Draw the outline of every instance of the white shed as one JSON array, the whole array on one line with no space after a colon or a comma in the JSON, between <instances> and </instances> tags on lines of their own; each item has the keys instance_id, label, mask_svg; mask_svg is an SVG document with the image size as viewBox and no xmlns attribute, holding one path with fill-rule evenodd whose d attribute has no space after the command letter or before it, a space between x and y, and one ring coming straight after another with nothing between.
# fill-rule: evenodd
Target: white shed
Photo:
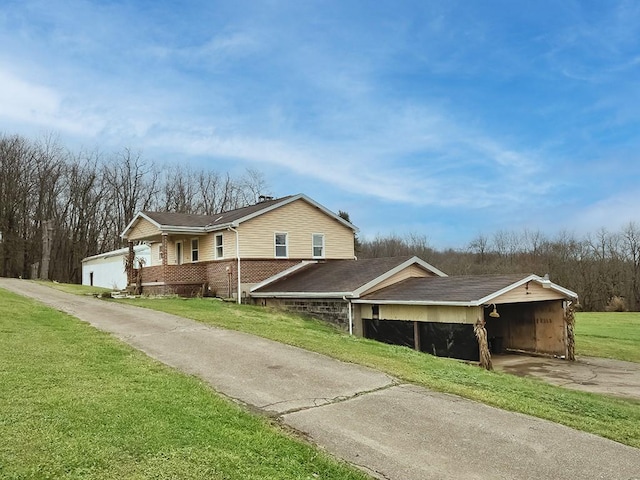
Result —
<instances>
[{"instance_id":1,"label":"white shed","mask_svg":"<svg viewBox=\"0 0 640 480\"><path fill-rule=\"evenodd\" d=\"M125 270L125 263L128 253L128 247L108 252L85 258L82 261L82 284L85 285L109 288L116 290L126 288L127 284L127 276ZM146 266L151 265L151 250L149 246L145 244L134 246L135 257L143 259Z\"/></svg>"}]
</instances>

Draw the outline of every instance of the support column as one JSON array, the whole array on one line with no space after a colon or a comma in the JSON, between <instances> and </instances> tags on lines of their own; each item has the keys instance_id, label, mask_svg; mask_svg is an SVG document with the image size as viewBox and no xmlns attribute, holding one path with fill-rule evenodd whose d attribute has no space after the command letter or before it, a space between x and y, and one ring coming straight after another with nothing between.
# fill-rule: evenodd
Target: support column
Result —
<instances>
[{"instance_id":1,"label":"support column","mask_svg":"<svg viewBox=\"0 0 640 480\"><path fill-rule=\"evenodd\" d=\"M421 347L420 346L420 332L419 323L418 321L414 321L414 348L416 351L420 351Z\"/></svg>"},{"instance_id":2,"label":"support column","mask_svg":"<svg viewBox=\"0 0 640 480\"><path fill-rule=\"evenodd\" d=\"M478 318L474 326L474 332L478 341L479 347L480 366L488 370L493 370L492 364L491 357L488 344L487 333L485 327L485 323L484 319Z\"/></svg>"},{"instance_id":3,"label":"support column","mask_svg":"<svg viewBox=\"0 0 640 480\"><path fill-rule=\"evenodd\" d=\"M160 249L160 253L162 258L162 282L166 283L168 275L168 236L165 232L162 235L162 241ZM162 287L165 288L167 287Z\"/></svg>"},{"instance_id":4,"label":"support column","mask_svg":"<svg viewBox=\"0 0 640 480\"><path fill-rule=\"evenodd\" d=\"M131 285L134 281L134 266L135 256L134 245L132 241L128 241L128 251L126 267L127 273L127 286Z\"/></svg>"},{"instance_id":5,"label":"support column","mask_svg":"<svg viewBox=\"0 0 640 480\"><path fill-rule=\"evenodd\" d=\"M566 327L566 338L567 344L566 348L567 352L566 358L570 361L576 361L575 352L575 335L574 331L575 323L575 308L573 302L567 302L564 319Z\"/></svg>"}]
</instances>

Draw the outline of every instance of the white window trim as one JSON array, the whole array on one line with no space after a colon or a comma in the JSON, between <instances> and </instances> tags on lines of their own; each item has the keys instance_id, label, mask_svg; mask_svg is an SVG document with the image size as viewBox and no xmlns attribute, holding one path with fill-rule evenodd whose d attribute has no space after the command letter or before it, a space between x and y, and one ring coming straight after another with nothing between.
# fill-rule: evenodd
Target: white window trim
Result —
<instances>
[{"instance_id":1,"label":"white window trim","mask_svg":"<svg viewBox=\"0 0 640 480\"><path fill-rule=\"evenodd\" d=\"M275 232L274 235L274 257L277 258L289 258L289 251L288 232ZM285 241L284 245L285 249L285 255L280 257L277 253L277 247L283 245L278 245L276 244L277 236L280 235L284 235L285 237Z\"/></svg>"},{"instance_id":2,"label":"white window trim","mask_svg":"<svg viewBox=\"0 0 640 480\"><path fill-rule=\"evenodd\" d=\"M195 263L199 261L200 261L200 247L199 237L195 237L190 239L190 256L189 258L191 263ZM197 252L198 260L193 260L193 255L194 251ZM193 247L193 242L197 240L197 247L199 248L195 249Z\"/></svg>"},{"instance_id":3,"label":"white window trim","mask_svg":"<svg viewBox=\"0 0 640 480\"><path fill-rule=\"evenodd\" d=\"M224 257L224 238L223 233L219 233L214 235L214 255L215 259L223 259ZM221 248L222 252L222 255L218 255L218 248ZM220 245L218 245L217 240L220 237L221 241Z\"/></svg>"},{"instance_id":4,"label":"white window trim","mask_svg":"<svg viewBox=\"0 0 640 480\"><path fill-rule=\"evenodd\" d=\"M184 248L183 241L181 240L179 241L175 241L174 246L174 250L175 261L177 265L181 265L183 263L184 257ZM180 249L178 249L178 245L180 245Z\"/></svg>"},{"instance_id":5,"label":"white window trim","mask_svg":"<svg viewBox=\"0 0 640 480\"><path fill-rule=\"evenodd\" d=\"M320 259L325 258L326 254L325 247L325 234L323 233L312 233L312 258L316 259ZM319 256L315 255L315 250L316 244L315 246L314 240L316 236L320 236L322 240L321 248L323 253Z\"/></svg>"}]
</instances>

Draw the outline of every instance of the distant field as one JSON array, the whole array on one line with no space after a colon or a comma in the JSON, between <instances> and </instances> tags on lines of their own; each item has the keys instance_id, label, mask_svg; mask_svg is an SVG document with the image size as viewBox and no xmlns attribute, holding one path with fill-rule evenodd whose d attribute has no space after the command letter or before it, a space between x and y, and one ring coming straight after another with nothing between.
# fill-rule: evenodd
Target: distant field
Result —
<instances>
[{"instance_id":1,"label":"distant field","mask_svg":"<svg viewBox=\"0 0 640 480\"><path fill-rule=\"evenodd\" d=\"M285 432L266 419L248 413L233 403L220 397L196 378L180 374L85 323L23 297L0 290L0 479L194 479L260 480L265 479L361 479L370 478L359 471L334 459Z\"/></svg>"},{"instance_id":2,"label":"distant field","mask_svg":"<svg viewBox=\"0 0 640 480\"><path fill-rule=\"evenodd\" d=\"M579 312L576 317L576 351L577 355L593 356L611 358L640 363L640 312Z\"/></svg>"}]
</instances>

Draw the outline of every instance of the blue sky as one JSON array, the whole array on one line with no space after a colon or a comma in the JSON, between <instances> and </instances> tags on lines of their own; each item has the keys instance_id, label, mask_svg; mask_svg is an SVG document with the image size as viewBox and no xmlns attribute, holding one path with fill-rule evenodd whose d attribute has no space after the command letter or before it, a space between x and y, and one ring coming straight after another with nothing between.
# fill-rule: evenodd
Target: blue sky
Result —
<instances>
[{"instance_id":1,"label":"blue sky","mask_svg":"<svg viewBox=\"0 0 640 480\"><path fill-rule=\"evenodd\" d=\"M384 1L162 1L0 0L0 132L35 137L53 132L66 147L116 151L128 146L152 161L183 162L220 171L240 172L249 167L263 171L274 196L303 192L333 210L347 210L363 236L416 233L426 235L435 247L463 247L475 236L503 230L537 229L551 236L563 229L580 235L604 227L612 231L640 217L640 3L635 1Z\"/></svg>"}]
</instances>

